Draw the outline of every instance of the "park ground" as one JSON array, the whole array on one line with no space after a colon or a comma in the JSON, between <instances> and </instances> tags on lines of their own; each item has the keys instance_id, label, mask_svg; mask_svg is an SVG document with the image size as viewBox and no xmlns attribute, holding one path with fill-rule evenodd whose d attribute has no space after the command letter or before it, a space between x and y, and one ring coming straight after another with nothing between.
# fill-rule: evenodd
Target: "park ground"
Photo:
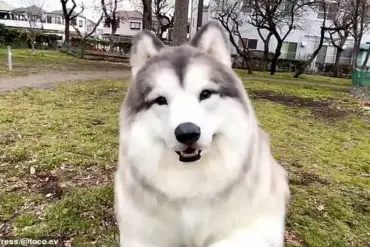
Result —
<instances>
[{"instance_id":1,"label":"park ground","mask_svg":"<svg viewBox=\"0 0 370 247\"><path fill-rule=\"evenodd\" d=\"M127 68L116 64L92 62L69 57L55 52L41 52L33 58L23 50L14 54L26 54L18 57L17 68L11 73L6 72L6 64L0 59L0 82L4 85L24 77L30 81L41 74L50 75L51 71L57 71L59 76L74 72L80 76L69 82L47 78L50 84L31 84L27 87L9 91L9 85L0 92L0 236L55 237L64 241L72 241L74 246L117 246L117 229L113 213L113 177L117 160L118 140L118 110L127 89L128 78ZM350 81L306 74L300 79L292 79L289 74L279 74L275 78L261 72L249 77L244 71L237 71L244 83L262 126L270 135L274 157L287 169L292 195L288 212L286 238L287 246L311 246L315 247L334 246L370 246L370 114L360 109L358 100L349 93ZM94 77L99 70L117 74L117 78Z\"/></svg>"}]
</instances>

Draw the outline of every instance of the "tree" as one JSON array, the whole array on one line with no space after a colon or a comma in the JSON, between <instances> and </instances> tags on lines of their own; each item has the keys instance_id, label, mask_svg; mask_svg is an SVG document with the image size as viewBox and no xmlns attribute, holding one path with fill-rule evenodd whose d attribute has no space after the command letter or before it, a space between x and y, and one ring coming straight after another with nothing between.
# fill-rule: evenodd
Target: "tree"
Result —
<instances>
[{"instance_id":1,"label":"tree","mask_svg":"<svg viewBox=\"0 0 370 247\"><path fill-rule=\"evenodd\" d=\"M248 0L243 2L245 2L251 10L251 14L250 23L258 29L267 31L273 35L277 41L277 45L275 49L275 53L272 59L271 64L270 74L275 75L278 60L281 54L281 50L283 43L292 30L301 28L301 24L300 21L307 11L306 7L312 4L312 1L292 0L277 0L273 1L269 0Z\"/></svg>"},{"instance_id":2,"label":"tree","mask_svg":"<svg viewBox=\"0 0 370 247\"><path fill-rule=\"evenodd\" d=\"M67 6L69 0L60 0L61 4L62 4L62 8L64 20L65 29L64 34L65 34L64 45L67 47L69 47L70 35L70 23L72 19L77 18L77 16L81 14L84 10L83 4L81 10L78 14L74 12L77 6L75 0L71 0L72 6L72 8L68 9Z\"/></svg>"},{"instance_id":3,"label":"tree","mask_svg":"<svg viewBox=\"0 0 370 247\"><path fill-rule=\"evenodd\" d=\"M243 38L240 31L240 27L247 22L247 15L243 11L243 3L239 1L232 2L222 2L222 5L217 4L211 8L216 11L216 15L215 19L217 19L227 32L231 43L235 49L238 55L240 55L245 63L248 71L248 74L252 74L251 56L246 43Z\"/></svg>"},{"instance_id":4,"label":"tree","mask_svg":"<svg viewBox=\"0 0 370 247\"><path fill-rule=\"evenodd\" d=\"M357 59L363 35L369 28L369 21L370 15L369 17L370 1L368 0L343 0L345 3L345 7L349 16L351 17L352 26L351 33L354 39L354 46L353 53L352 68L353 70L357 68Z\"/></svg>"},{"instance_id":5,"label":"tree","mask_svg":"<svg viewBox=\"0 0 370 247\"><path fill-rule=\"evenodd\" d=\"M142 21L143 25L143 29L152 30L152 0L142 0L143 8L143 17Z\"/></svg>"},{"instance_id":6,"label":"tree","mask_svg":"<svg viewBox=\"0 0 370 247\"><path fill-rule=\"evenodd\" d=\"M43 5L43 1L33 0L21 0L22 4L29 7L23 8L14 9L13 12L19 16L24 20L28 21L28 26L26 34L27 34L27 38L30 43L33 56L35 53L35 47L36 39L37 35L41 33L43 28L43 24L44 12L46 12L42 9Z\"/></svg>"},{"instance_id":7,"label":"tree","mask_svg":"<svg viewBox=\"0 0 370 247\"><path fill-rule=\"evenodd\" d=\"M153 13L159 24L159 26L157 30L156 31L157 36L161 39L164 39L163 34L170 29L173 28L174 22L174 17L173 13L171 16L171 12L173 12L174 6L174 1L172 0L154 0L153 5Z\"/></svg>"},{"instance_id":8,"label":"tree","mask_svg":"<svg viewBox=\"0 0 370 247\"><path fill-rule=\"evenodd\" d=\"M105 15L106 14L102 13L97 23L96 22L92 30L88 33L81 34L83 33L77 27L73 26L77 33L80 37L81 38L80 45L81 49L80 54L81 57L84 57L86 45L86 40L94 34L98 26L99 26L103 19Z\"/></svg>"},{"instance_id":9,"label":"tree","mask_svg":"<svg viewBox=\"0 0 370 247\"><path fill-rule=\"evenodd\" d=\"M117 16L117 12L118 0L108 0L109 2L104 1L106 0L101 0L101 5L105 19L105 25L111 28L111 32L109 38L109 51L113 53L114 45L114 38L118 27L120 22L120 20Z\"/></svg>"},{"instance_id":10,"label":"tree","mask_svg":"<svg viewBox=\"0 0 370 247\"><path fill-rule=\"evenodd\" d=\"M271 38L273 34L272 32L268 32L268 33L265 38L265 36L264 36L261 29L259 28L257 28L257 31L260 37L264 44L263 60L264 62L263 68L266 69L267 69L267 63L269 59L269 47Z\"/></svg>"},{"instance_id":11,"label":"tree","mask_svg":"<svg viewBox=\"0 0 370 247\"><path fill-rule=\"evenodd\" d=\"M339 6L331 4L324 0L320 0L315 2L315 8L318 8L317 7L321 9L321 13L323 13L323 19L322 24L320 28L319 44L318 45L308 60L307 60L302 64L298 66L297 65L296 71L293 77L298 78L304 71L306 67L312 63L320 51L323 45L325 38L325 36L326 32L331 31L338 32L345 29L348 29L348 26L340 26L338 25L335 27L326 26L327 19L329 12L328 14L329 7L333 7L337 10ZM334 15L338 14L338 11L334 11L333 10L332 15Z\"/></svg>"},{"instance_id":12,"label":"tree","mask_svg":"<svg viewBox=\"0 0 370 247\"><path fill-rule=\"evenodd\" d=\"M173 43L176 45L180 45L186 42L187 40L188 18L189 0L176 0L175 5L175 10L174 15L175 15L174 19L173 38Z\"/></svg>"},{"instance_id":13,"label":"tree","mask_svg":"<svg viewBox=\"0 0 370 247\"><path fill-rule=\"evenodd\" d=\"M334 75L336 78L339 74L339 67L341 55L344 49L343 48L347 40L350 35L350 33L352 26L352 19L346 9L346 4L342 0L338 0L334 3L339 7L337 7L337 11L332 21L332 25L330 25L334 28L338 28L333 30L329 32L330 38L330 40L333 45L337 50L334 65ZM344 27L341 29L338 27Z\"/></svg>"}]
</instances>

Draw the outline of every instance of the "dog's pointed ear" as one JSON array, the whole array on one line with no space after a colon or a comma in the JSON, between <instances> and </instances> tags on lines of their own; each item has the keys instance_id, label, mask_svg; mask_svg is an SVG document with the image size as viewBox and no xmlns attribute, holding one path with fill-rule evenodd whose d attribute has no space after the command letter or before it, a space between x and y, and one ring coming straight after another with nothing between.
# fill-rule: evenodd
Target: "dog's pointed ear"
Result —
<instances>
[{"instance_id":1,"label":"dog's pointed ear","mask_svg":"<svg viewBox=\"0 0 370 247\"><path fill-rule=\"evenodd\" d=\"M138 71L150 58L158 53L162 49L165 47L165 44L151 32L147 30L144 30L134 36L132 43L130 58L130 62L132 74L134 77Z\"/></svg>"},{"instance_id":2,"label":"dog's pointed ear","mask_svg":"<svg viewBox=\"0 0 370 247\"><path fill-rule=\"evenodd\" d=\"M228 42L226 38L222 28L218 23L214 21L210 21L199 30L194 37L190 40L189 44L202 50L209 54L213 57L227 66L231 68L231 57Z\"/></svg>"}]
</instances>

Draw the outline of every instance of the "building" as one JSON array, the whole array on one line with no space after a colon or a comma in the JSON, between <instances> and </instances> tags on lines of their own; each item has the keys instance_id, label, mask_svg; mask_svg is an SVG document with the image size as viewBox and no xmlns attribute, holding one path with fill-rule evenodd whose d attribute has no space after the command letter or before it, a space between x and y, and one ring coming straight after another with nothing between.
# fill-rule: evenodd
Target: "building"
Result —
<instances>
[{"instance_id":1,"label":"building","mask_svg":"<svg viewBox=\"0 0 370 247\"><path fill-rule=\"evenodd\" d=\"M120 41L131 41L134 35L141 31L143 29L142 22L142 18L143 16L141 12L136 10L130 11L123 10L121 11L117 11L116 15L118 20L118 25L114 40L117 42ZM102 34L102 38L108 41L111 34L111 27L109 21L105 20L103 24ZM153 15L152 25L153 31L157 31L159 27L159 21ZM168 30L162 35L166 39L168 36Z\"/></svg>"},{"instance_id":2,"label":"building","mask_svg":"<svg viewBox=\"0 0 370 247\"><path fill-rule=\"evenodd\" d=\"M285 40L281 52L280 58L284 59L299 60L306 60L314 51L318 46L320 38L320 26L322 25L323 17L323 12L320 7L315 10L311 8L307 8L304 15L299 21L300 28L298 29L292 30ZM255 27L248 23L245 23L239 28L243 39L242 41L237 39L241 46L243 41L251 51L264 51L264 43ZM332 43L328 34L325 38L324 44L314 62L317 64L334 64L337 50ZM351 64L352 60L352 53L354 41L352 37L349 37L346 42L344 52L341 53L340 64ZM193 1L193 5L191 15L190 33L191 37L196 33L198 5L197 1ZM216 17L218 13L217 11L211 9L212 3L217 0L210 0L210 5L204 6L203 13L203 24ZM327 25L330 25L330 22L335 14L336 9L335 6L329 6L327 17ZM274 52L277 45L276 39L272 36L269 45L269 51ZM370 42L370 33L368 32L363 35L362 43ZM247 7L243 9L243 13L247 15L252 13L252 9ZM236 55L236 50L230 43L231 52ZM266 37L267 35L266 31L262 30L262 34ZM281 33L285 33L284 27L282 27ZM248 0L244 1L247 5Z\"/></svg>"},{"instance_id":3,"label":"building","mask_svg":"<svg viewBox=\"0 0 370 247\"><path fill-rule=\"evenodd\" d=\"M41 30L45 33L50 34L55 34L61 36L64 41L65 22L63 13L61 10L57 10L49 12L45 10L34 5L33 6L18 8L14 8L4 5L0 5L0 23L10 27L28 29L34 29ZM77 17L73 18L71 21L70 31L71 37L76 36L78 37L77 28L80 32L84 36L87 31L87 22L86 18L81 15L77 15Z\"/></svg>"},{"instance_id":4,"label":"building","mask_svg":"<svg viewBox=\"0 0 370 247\"><path fill-rule=\"evenodd\" d=\"M115 39L114 39L116 42L123 41L131 40L133 36L141 30L142 30L142 13L138 11L134 10L136 11L117 11L116 15L118 20L116 33L115 34ZM105 20L104 20L102 32L102 38L106 40L109 40L111 33L111 26L109 21Z\"/></svg>"}]
</instances>

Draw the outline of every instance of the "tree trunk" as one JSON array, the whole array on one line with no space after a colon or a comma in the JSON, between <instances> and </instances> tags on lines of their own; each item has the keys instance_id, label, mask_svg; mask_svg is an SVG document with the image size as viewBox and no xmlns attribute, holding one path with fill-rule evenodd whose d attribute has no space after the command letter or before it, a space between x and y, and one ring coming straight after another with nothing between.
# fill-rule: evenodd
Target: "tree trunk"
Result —
<instances>
[{"instance_id":1,"label":"tree trunk","mask_svg":"<svg viewBox=\"0 0 370 247\"><path fill-rule=\"evenodd\" d=\"M116 25L112 25L111 34L109 40L109 52L113 52L114 50L114 38L117 28L117 26Z\"/></svg>"},{"instance_id":2,"label":"tree trunk","mask_svg":"<svg viewBox=\"0 0 370 247\"><path fill-rule=\"evenodd\" d=\"M306 67L311 64L318 54L321 48L322 48L324 37L324 32L321 37L319 45L315 51L313 53L309 59L302 65L297 67L296 71L293 77L294 78L299 78L300 75L303 74Z\"/></svg>"},{"instance_id":3,"label":"tree trunk","mask_svg":"<svg viewBox=\"0 0 370 247\"><path fill-rule=\"evenodd\" d=\"M143 20L142 18L143 25L143 29L145 29L151 31L152 29L152 0L142 0L143 4Z\"/></svg>"},{"instance_id":4,"label":"tree trunk","mask_svg":"<svg viewBox=\"0 0 370 247\"><path fill-rule=\"evenodd\" d=\"M64 43L65 47L69 48L70 35L69 28L70 30L70 25L69 21L65 20L65 38Z\"/></svg>"},{"instance_id":5,"label":"tree trunk","mask_svg":"<svg viewBox=\"0 0 370 247\"><path fill-rule=\"evenodd\" d=\"M188 18L188 14L189 0L176 0L175 7L175 11L174 13L175 17L174 21L173 38L173 44L176 45L180 45L186 42L187 40L187 36Z\"/></svg>"},{"instance_id":6,"label":"tree trunk","mask_svg":"<svg viewBox=\"0 0 370 247\"><path fill-rule=\"evenodd\" d=\"M271 39L272 33L269 33L264 42L264 46L263 61L263 69L266 70L267 68L267 66L269 58L269 44Z\"/></svg>"},{"instance_id":7,"label":"tree trunk","mask_svg":"<svg viewBox=\"0 0 370 247\"><path fill-rule=\"evenodd\" d=\"M81 50L80 51L80 57L83 58L84 58L84 56L86 48L86 44L85 39L82 39L80 43Z\"/></svg>"},{"instance_id":8,"label":"tree trunk","mask_svg":"<svg viewBox=\"0 0 370 247\"><path fill-rule=\"evenodd\" d=\"M366 55L365 59L362 65L361 69L364 70L366 69L367 65L370 55L370 48L369 48Z\"/></svg>"},{"instance_id":9,"label":"tree trunk","mask_svg":"<svg viewBox=\"0 0 370 247\"><path fill-rule=\"evenodd\" d=\"M357 67L357 62L359 47L360 46L360 42L356 41L355 40L355 44L353 50L352 64L352 68L354 71Z\"/></svg>"},{"instance_id":10,"label":"tree trunk","mask_svg":"<svg viewBox=\"0 0 370 247\"><path fill-rule=\"evenodd\" d=\"M275 53L273 57L271 62L270 75L275 75L276 71L277 64L279 57L281 54L281 50L283 43L283 41L282 40L278 40L276 50L275 48Z\"/></svg>"},{"instance_id":11,"label":"tree trunk","mask_svg":"<svg viewBox=\"0 0 370 247\"><path fill-rule=\"evenodd\" d=\"M35 55L35 39L31 39L31 43L32 55Z\"/></svg>"},{"instance_id":12,"label":"tree trunk","mask_svg":"<svg viewBox=\"0 0 370 247\"><path fill-rule=\"evenodd\" d=\"M337 51L335 59L334 68L334 72L333 70L334 74L333 72L334 77L338 77L339 75L339 65L342 52L342 49L337 48Z\"/></svg>"}]
</instances>

